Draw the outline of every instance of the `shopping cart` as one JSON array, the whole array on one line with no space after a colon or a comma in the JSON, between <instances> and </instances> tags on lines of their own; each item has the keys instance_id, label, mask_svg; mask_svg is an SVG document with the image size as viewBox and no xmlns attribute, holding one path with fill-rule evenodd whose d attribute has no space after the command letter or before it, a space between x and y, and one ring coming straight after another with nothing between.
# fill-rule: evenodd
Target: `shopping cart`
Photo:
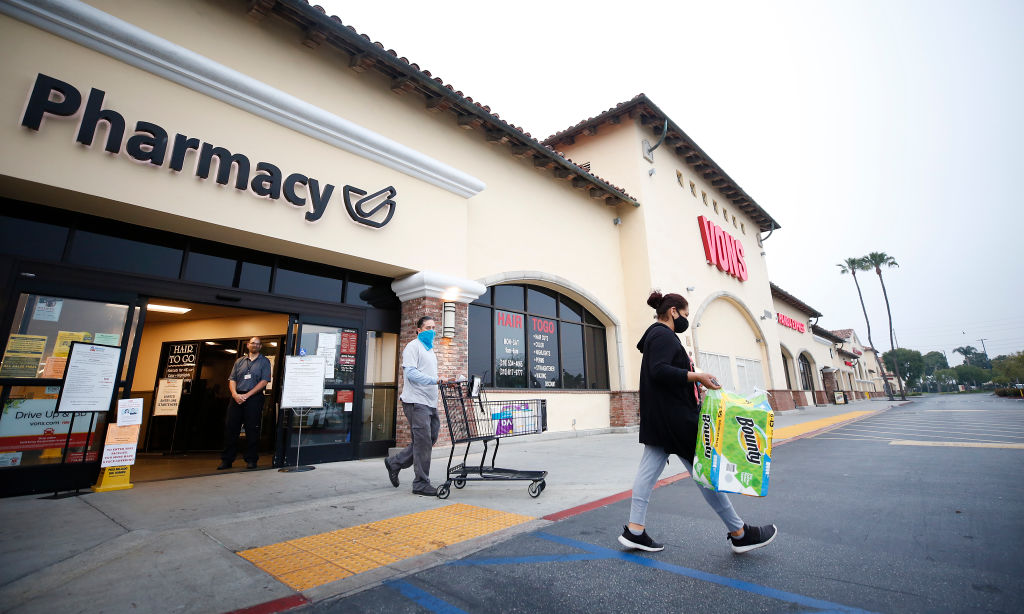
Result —
<instances>
[{"instance_id":1,"label":"shopping cart","mask_svg":"<svg viewBox=\"0 0 1024 614\"><path fill-rule=\"evenodd\" d=\"M449 458L446 482L437 489L437 496L441 499L447 499L452 484L459 489L463 488L468 480L527 480L531 482L528 488L529 495L535 498L544 490L547 471L527 471L495 467L495 460L501 438L540 433L547 429L545 400L539 399L503 401L488 401L483 398L479 377L474 377L471 382L461 381L440 384L441 394L452 442L452 448ZM472 442L483 442L483 452L479 466L469 466L468 457ZM461 444L467 444L462 462L453 466L456 448ZM489 466L487 462L488 445L493 440L494 445Z\"/></svg>"}]
</instances>

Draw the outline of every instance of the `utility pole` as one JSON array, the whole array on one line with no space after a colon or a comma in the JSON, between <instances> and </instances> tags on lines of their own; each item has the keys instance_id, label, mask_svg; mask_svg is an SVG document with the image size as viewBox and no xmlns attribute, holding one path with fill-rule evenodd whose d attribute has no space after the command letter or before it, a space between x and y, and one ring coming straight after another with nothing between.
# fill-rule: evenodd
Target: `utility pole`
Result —
<instances>
[{"instance_id":1,"label":"utility pole","mask_svg":"<svg viewBox=\"0 0 1024 614\"><path fill-rule=\"evenodd\" d=\"M985 343L986 339L979 339L983 346L983 351L986 357L986 359L990 359L989 358L987 354L987 350L985 346Z\"/></svg>"}]
</instances>

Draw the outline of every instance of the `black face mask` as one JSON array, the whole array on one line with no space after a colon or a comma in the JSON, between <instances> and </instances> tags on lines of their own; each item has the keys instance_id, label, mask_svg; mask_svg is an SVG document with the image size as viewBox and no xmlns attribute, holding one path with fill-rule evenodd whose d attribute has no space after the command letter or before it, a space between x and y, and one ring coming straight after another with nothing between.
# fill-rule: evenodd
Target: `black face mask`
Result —
<instances>
[{"instance_id":1,"label":"black face mask","mask_svg":"<svg viewBox=\"0 0 1024 614\"><path fill-rule=\"evenodd\" d=\"M686 317L682 316L673 319L673 325L675 333L680 334L684 332L688 329L689 323Z\"/></svg>"}]
</instances>

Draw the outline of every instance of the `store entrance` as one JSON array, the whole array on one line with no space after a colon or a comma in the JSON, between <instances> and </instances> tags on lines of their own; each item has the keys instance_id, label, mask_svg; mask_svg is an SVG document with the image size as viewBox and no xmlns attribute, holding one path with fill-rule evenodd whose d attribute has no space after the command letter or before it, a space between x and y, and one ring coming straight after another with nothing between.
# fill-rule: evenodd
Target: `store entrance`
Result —
<instances>
[{"instance_id":1,"label":"store entrance","mask_svg":"<svg viewBox=\"0 0 1024 614\"><path fill-rule=\"evenodd\" d=\"M246 344L252 336L262 339L261 353L271 361L272 379L266 390L259 436L259 467L272 467L277 427L279 388L289 320L289 315L245 309L155 298L149 298L132 388L132 397L143 399L144 415L136 463L132 470L132 482L140 482L219 473L216 469L224 446L225 417L230 398L228 380L235 361L247 353ZM243 429L238 450L244 450L250 434ZM235 467L244 468L246 464L238 457Z\"/></svg>"}]
</instances>

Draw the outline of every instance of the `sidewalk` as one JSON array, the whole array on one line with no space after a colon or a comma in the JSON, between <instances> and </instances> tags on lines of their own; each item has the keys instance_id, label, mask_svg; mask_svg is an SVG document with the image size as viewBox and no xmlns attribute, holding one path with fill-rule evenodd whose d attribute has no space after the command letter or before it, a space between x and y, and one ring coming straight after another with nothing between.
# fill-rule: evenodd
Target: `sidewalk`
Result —
<instances>
[{"instance_id":1,"label":"sidewalk","mask_svg":"<svg viewBox=\"0 0 1024 614\"><path fill-rule=\"evenodd\" d=\"M402 487L392 489L381 458L318 465L314 471L291 473L266 470L137 484L133 489L49 500L36 495L0 500L0 612L226 612L263 604L263 612L362 590L389 578L405 575L467 554L519 532L537 529L568 510L585 509L628 496L641 451L635 428L595 433L551 433L502 440L497 466L548 471L545 491L536 499L527 494L528 482L469 482L464 489L452 489L447 501L410 495L411 469L401 472ZM363 524L434 510L439 514L469 506L525 517L520 524L376 567L299 593L236 553ZM836 406L802 408L777 414L775 444L897 405L881 399ZM435 449L432 471L435 484L442 483L450 448ZM675 460L666 468L662 481L678 480L683 466ZM476 446L469 457L480 459Z\"/></svg>"}]
</instances>

